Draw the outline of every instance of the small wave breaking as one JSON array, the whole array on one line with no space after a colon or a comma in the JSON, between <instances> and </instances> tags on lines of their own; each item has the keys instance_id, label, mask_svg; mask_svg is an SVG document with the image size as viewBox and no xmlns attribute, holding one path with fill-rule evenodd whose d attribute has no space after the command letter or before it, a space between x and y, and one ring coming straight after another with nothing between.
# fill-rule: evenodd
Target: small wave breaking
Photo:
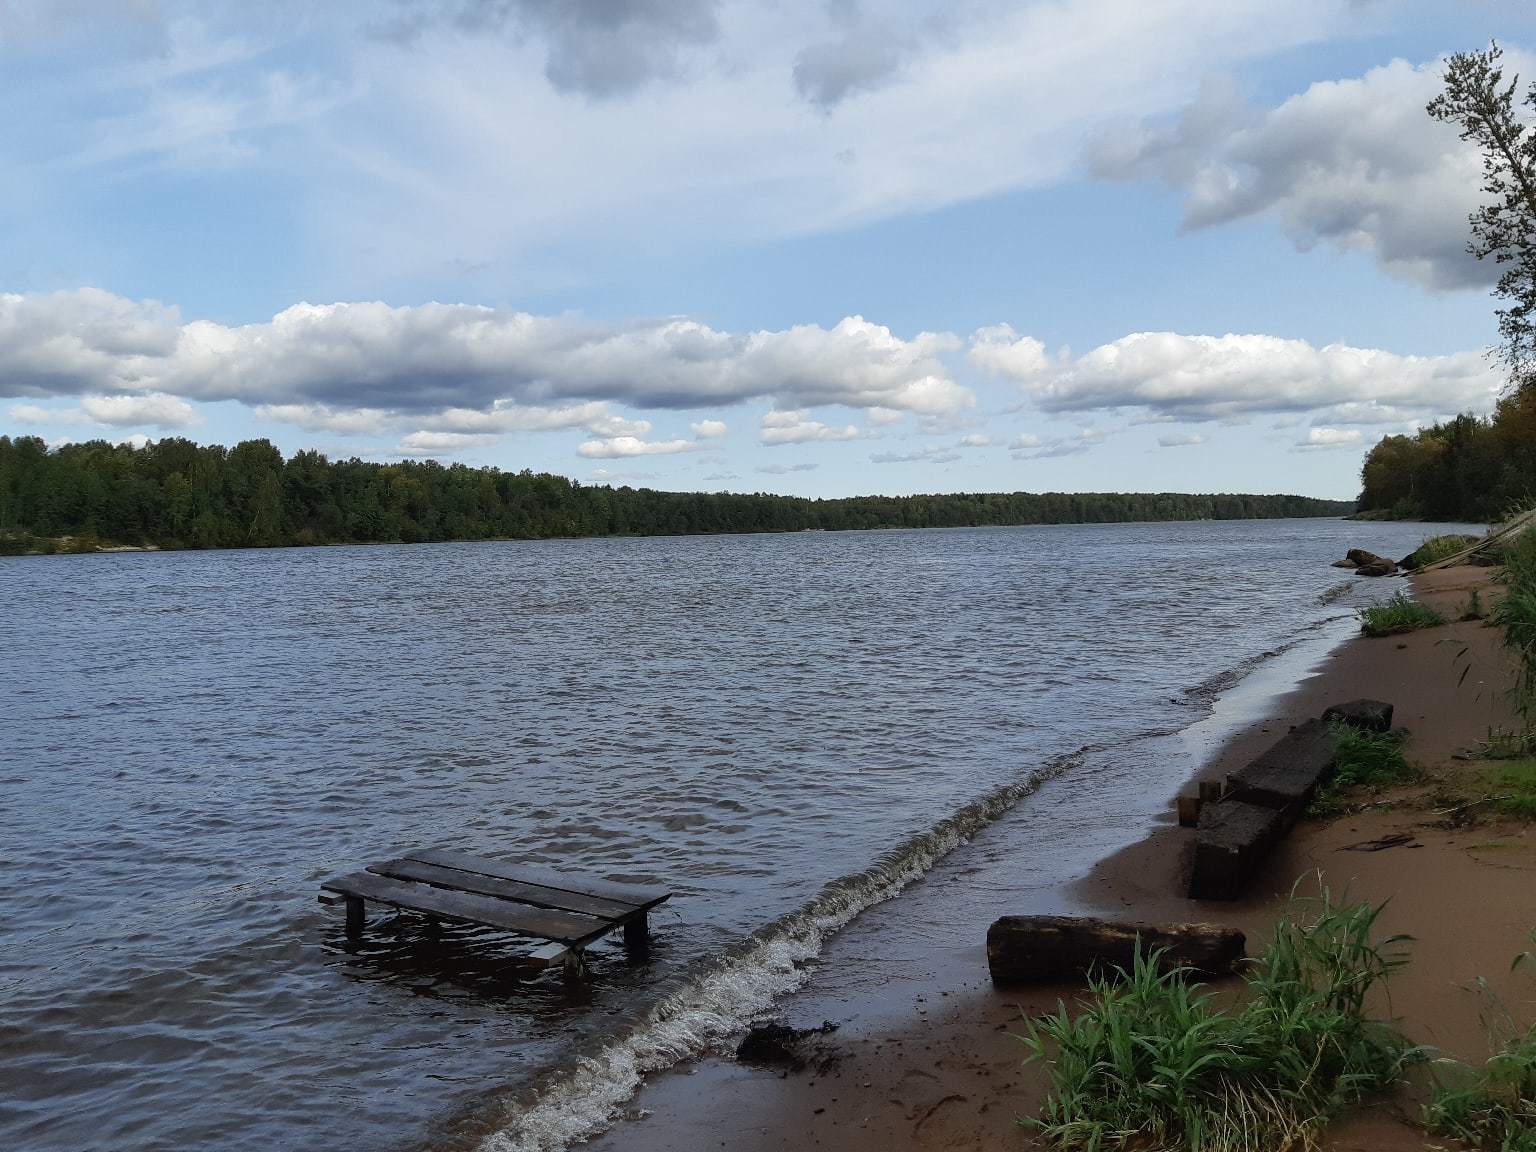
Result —
<instances>
[{"instance_id":1,"label":"small wave breaking","mask_svg":"<svg viewBox=\"0 0 1536 1152\"><path fill-rule=\"evenodd\" d=\"M1070 769L1095 749L1089 744L992 791L893 848L867 869L832 881L801 908L780 917L678 985L623 1034L608 1039L598 1051L582 1056L528 1100L509 1101L497 1121L498 1129L481 1142L481 1152L555 1152L605 1129L640 1085L643 1076L701 1054L736 1033L807 979L807 965L819 955L825 941L866 909L895 896L1052 777Z\"/></svg>"}]
</instances>

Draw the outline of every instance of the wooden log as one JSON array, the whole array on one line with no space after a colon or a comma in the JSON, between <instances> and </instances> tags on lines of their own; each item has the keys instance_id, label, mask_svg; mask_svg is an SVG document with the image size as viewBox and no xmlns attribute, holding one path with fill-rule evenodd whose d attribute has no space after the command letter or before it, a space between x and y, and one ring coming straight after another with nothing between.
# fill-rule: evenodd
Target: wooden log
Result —
<instances>
[{"instance_id":1,"label":"wooden log","mask_svg":"<svg viewBox=\"0 0 1536 1152\"><path fill-rule=\"evenodd\" d=\"M627 951L634 954L643 954L649 948L649 940L648 917L644 912L623 924L623 937L624 945Z\"/></svg>"},{"instance_id":2,"label":"wooden log","mask_svg":"<svg viewBox=\"0 0 1536 1152\"><path fill-rule=\"evenodd\" d=\"M1199 814L1203 803L1200 797L1180 796L1176 800L1178 822L1181 827L1195 827L1198 823Z\"/></svg>"},{"instance_id":3,"label":"wooden log","mask_svg":"<svg viewBox=\"0 0 1536 1152\"><path fill-rule=\"evenodd\" d=\"M1131 969L1139 941L1143 954L1164 949L1163 964L1189 967L1204 975L1229 974L1245 954L1245 937L1236 929L1204 924L1155 925L1146 923L1118 923L1095 918L1058 916L1005 916L992 923L987 936L988 965L995 985L1076 980L1095 970L1107 974L1114 968Z\"/></svg>"},{"instance_id":4,"label":"wooden log","mask_svg":"<svg viewBox=\"0 0 1536 1152\"><path fill-rule=\"evenodd\" d=\"M346 936L354 938L360 937L363 933L365 922L364 900L360 896L347 895L344 897L346 908Z\"/></svg>"},{"instance_id":5,"label":"wooden log","mask_svg":"<svg viewBox=\"0 0 1536 1152\"><path fill-rule=\"evenodd\" d=\"M1198 799L1203 804L1214 804L1222 799L1224 788L1222 781L1199 781L1197 786L1198 790Z\"/></svg>"}]
</instances>

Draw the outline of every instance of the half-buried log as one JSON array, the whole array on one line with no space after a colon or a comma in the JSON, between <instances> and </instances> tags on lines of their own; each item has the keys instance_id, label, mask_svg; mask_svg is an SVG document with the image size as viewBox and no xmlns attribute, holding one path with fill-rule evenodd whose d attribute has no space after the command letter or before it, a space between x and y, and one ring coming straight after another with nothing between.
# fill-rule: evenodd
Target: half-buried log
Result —
<instances>
[{"instance_id":1,"label":"half-buried log","mask_svg":"<svg viewBox=\"0 0 1536 1152\"><path fill-rule=\"evenodd\" d=\"M987 936L988 963L993 982L998 985L1074 981L1096 971L1108 974L1116 967L1130 971L1139 941L1144 955L1163 950L1163 965L1188 967L1204 975L1229 974L1245 954L1245 937L1236 929L1204 924L1155 925L1143 923L1117 923L1094 918L1058 916L1004 916L992 923Z\"/></svg>"},{"instance_id":2,"label":"half-buried log","mask_svg":"<svg viewBox=\"0 0 1536 1152\"><path fill-rule=\"evenodd\" d=\"M1384 733L1390 731L1394 710L1392 704L1376 700L1360 699L1329 707L1322 715L1323 722L1339 721L1363 730Z\"/></svg>"}]
</instances>

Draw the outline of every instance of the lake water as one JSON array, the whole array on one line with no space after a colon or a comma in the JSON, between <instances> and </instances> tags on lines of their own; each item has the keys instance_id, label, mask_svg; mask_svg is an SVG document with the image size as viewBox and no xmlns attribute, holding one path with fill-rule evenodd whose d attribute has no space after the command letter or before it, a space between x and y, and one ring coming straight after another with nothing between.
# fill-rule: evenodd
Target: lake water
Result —
<instances>
[{"instance_id":1,"label":"lake water","mask_svg":"<svg viewBox=\"0 0 1536 1152\"><path fill-rule=\"evenodd\" d=\"M1420 541L1426 526L1312 520L530 542L0 559L0 1147L33 1150L542 1148L591 1131L638 1075L716 1043L798 981L828 935L993 820L1029 821L1031 788L1045 774L1090 771L1123 741L1199 721L1217 693L1270 655L1402 584L1354 579L1326 565L1353 545L1400 557ZM315 901L320 880L410 847L442 845L670 889L646 963L598 945L584 988L510 976L516 941L464 927L429 935L417 917L375 915L361 944L345 939L339 912Z\"/></svg>"}]
</instances>

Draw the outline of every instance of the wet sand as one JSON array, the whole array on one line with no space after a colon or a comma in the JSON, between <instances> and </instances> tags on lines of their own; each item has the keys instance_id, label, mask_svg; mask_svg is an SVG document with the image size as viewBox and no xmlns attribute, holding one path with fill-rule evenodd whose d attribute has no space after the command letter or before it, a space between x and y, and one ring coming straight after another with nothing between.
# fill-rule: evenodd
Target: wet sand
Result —
<instances>
[{"instance_id":1,"label":"wet sand","mask_svg":"<svg viewBox=\"0 0 1536 1152\"><path fill-rule=\"evenodd\" d=\"M1376 799L1369 810L1328 822L1302 824L1267 863L1242 902L1194 904L1182 896L1190 832L1177 827L1165 796L1150 800L1166 813L1150 835L1100 861L1066 891L1032 886L1001 850L992 852L979 839L974 863L939 870L901 898L870 910L834 941L807 987L781 1005L783 1018L800 1027L832 1019L840 1028L815 1044L807 1070L785 1074L714 1056L657 1078L640 1092L626 1118L591 1145L606 1152L699 1149L1007 1149L1033 1146L1017 1119L1036 1112L1044 1090L1041 1074L1020 1064L1019 1022L1077 994L1069 985L995 991L987 977L983 940L994 914L1080 909L1138 919L1202 920L1241 927L1256 952L1298 880L1304 892L1322 883L1353 898L1387 902L1380 929L1415 936L1410 965L1394 976L1379 1011L1399 1016L1409 1037L1460 1057L1479 1058L1486 1048L1473 981L1483 976L1522 1019L1531 1018L1536 982L1508 970L1536 921L1536 840L1521 823L1480 820L1450 828L1434 797L1448 787L1465 789L1484 764L1455 758L1458 752L1515 723L1508 692L1513 674L1498 631L1475 621L1400 636L1348 640L1288 694L1264 702L1262 716L1214 749L1198 776L1214 780L1242 765L1297 723L1338 702L1368 695L1395 704L1395 723L1410 730L1407 757L1426 771L1425 782ZM1363 1110L1327 1133L1323 1146L1340 1150L1421 1148L1413 1087ZM1496 598L1485 569L1456 568L1417 579L1416 593L1454 619L1476 585L1486 605ZM1058 850L1071 851L1093 831L1070 827L1071 796L1054 797L1068 818L1057 822ZM1413 845L1370 852L1349 847L1406 831ZM1151 811L1146 796L1127 809Z\"/></svg>"}]
</instances>

